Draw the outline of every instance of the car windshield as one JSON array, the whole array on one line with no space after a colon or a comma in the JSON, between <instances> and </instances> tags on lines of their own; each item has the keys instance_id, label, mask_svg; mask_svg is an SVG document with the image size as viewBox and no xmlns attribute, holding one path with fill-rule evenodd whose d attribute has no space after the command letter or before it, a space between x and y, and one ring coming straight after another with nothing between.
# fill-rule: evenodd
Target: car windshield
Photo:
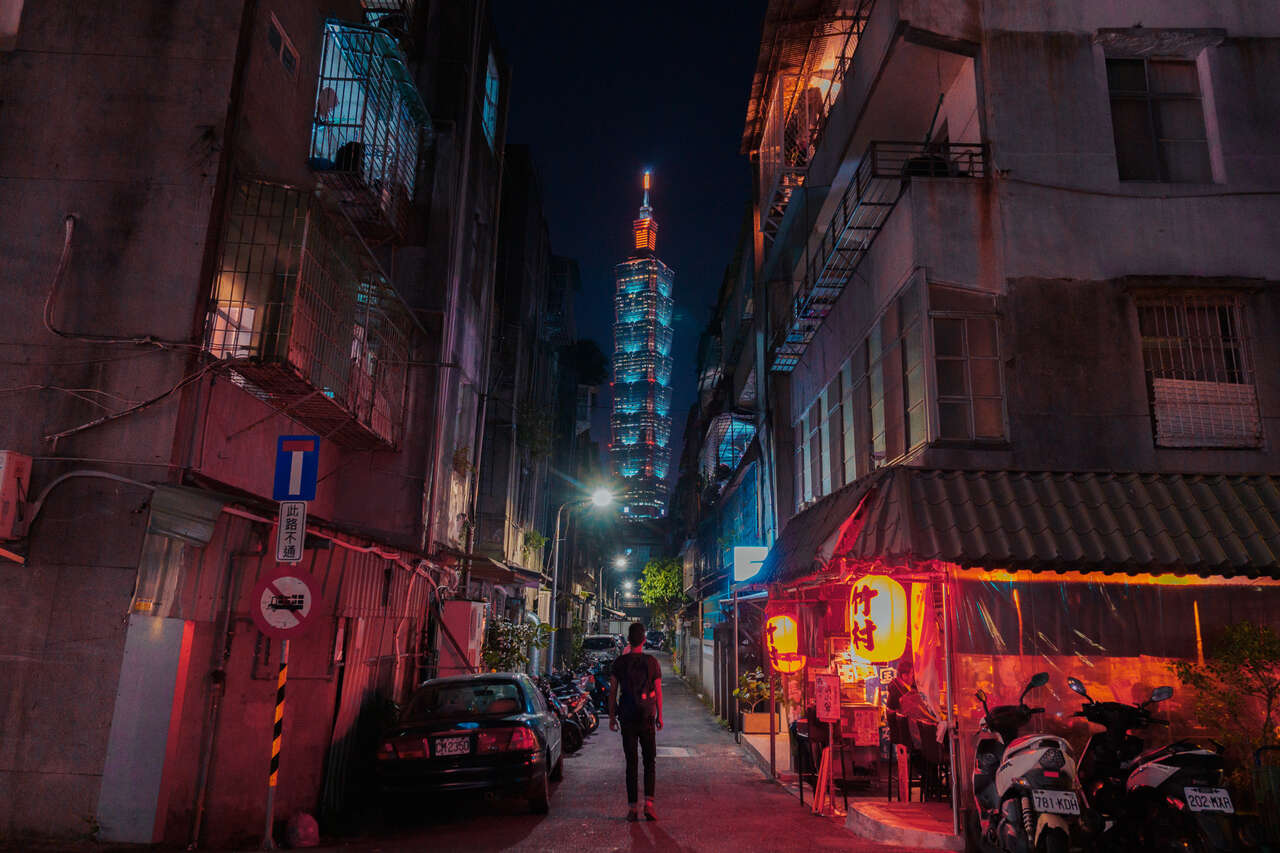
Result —
<instances>
[{"instance_id":1,"label":"car windshield","mask_svg":"<svg viewBox=\"0 0 1280 853\"><path fill-rule=\"evenodd\" d=\"M463 681L427 685L414 694L403 715L404 720L420 720L437 717L480 716L519 713L524 710L524 701L520 687L513 681Z\"/></svg>"},{"instance_id":2,"label":"car windshield","mask_svg":"<svg viewBox=\"0 0 1280 853\"><path fill-rule=\"evenodd\" d=\"M583 648L587 651L600 651L615 650L617 646L612 637L605 636L599 637L588 637L583 640Z\"/></svg>"}]
</instances>

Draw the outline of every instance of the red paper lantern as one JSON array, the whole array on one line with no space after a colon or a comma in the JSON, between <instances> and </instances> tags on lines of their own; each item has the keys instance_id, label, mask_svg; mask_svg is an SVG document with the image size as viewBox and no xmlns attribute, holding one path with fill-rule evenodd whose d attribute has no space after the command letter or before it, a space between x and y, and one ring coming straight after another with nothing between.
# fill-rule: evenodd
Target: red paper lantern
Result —
<instances>
[{"instance_id":1,"label":"red paper lantern","mask_svg":"<svg viewBox=\"0 0 1280 853\"><path fill-rule=\"evenodd\" d=\"M779 614L768 619L765 629L765 639L771 665L774 671L788 674L800 671L805 666L805 657L799 653L799 630L795 618L789 615Z\"/></svg>"},{"instance_id":2,"label":"red paper lantern","mask_svg":"<svg viewBox=\"0 0 1280 853\"><path fill-rule=\"evenodd\" d=\"M898 660L905 651L909 624L906 592L900 583L886 575L867 575L855 581L851 589L849 601L849 623L852 654L867 662L890 662Z\"/></svg>"}]
</instances>

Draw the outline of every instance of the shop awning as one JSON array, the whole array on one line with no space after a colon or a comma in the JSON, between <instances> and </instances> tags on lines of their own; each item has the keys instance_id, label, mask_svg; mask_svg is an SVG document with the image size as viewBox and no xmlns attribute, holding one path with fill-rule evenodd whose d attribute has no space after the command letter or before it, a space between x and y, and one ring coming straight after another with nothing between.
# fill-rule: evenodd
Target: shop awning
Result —
<instances>
[{"instance_id":1,"label":"shop awning","mask_svg":"<svg viewBox=\"0 0 1280 853\"><path fill-rule=\"evenodd\" d=\"M754 581L789 582L823 571L832 559L881 560L890 565L935 560L968 566L1037 571L1054 570L1280 577L1280 475L1237 475L967 471L893 467L869 476L834 493L790 520Z\"/></svg>"},{"instance_id":2,"label":"shop awning","mask_svg":"<svg viewBox=\"0 0 1280 853\"><path fill-rule=\"evenodd\" d=\"M543 579L541 574L515 565L506 563L484 556L474 555L470 567L471 578L487 580L499 584L516 584L524 586L538 586Z\"/></svg>"}]
</instances>

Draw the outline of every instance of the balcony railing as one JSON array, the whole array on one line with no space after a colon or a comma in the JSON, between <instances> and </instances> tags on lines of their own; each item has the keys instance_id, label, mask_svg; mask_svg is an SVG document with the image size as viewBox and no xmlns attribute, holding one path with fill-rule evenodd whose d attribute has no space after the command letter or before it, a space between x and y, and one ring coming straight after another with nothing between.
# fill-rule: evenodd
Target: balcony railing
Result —
<instances>
[{"instance_id":1,"label":"balcony railing","mask_svg":"<svg viewBox=\"0 0 1280 853\"><path fill-rule=\"evenodd\" d=\"M423 128L429 124L429 117L395 39L381 28L332 21L326 21L308 162L321 185L333 193L337 202L359 229L370 239L387 239L402 232L414 191Z\"/></svg>"},{"instance_id":2,"label":"balcony railing","mask_svg":"<svg viewBox=\"0 0 1280 853\"><path fill-rule=\"evenodd\" d=\"M832 16L802 24L807 31L801 42L801 58L792 73L780 73L773 83L759 147L761 228L771 239L781 222L792 193L804 183L808 166L821 140L829 114L839 93L870 11L872 0L845 0L836 4Z\"/></svg>"},{"instance_id":3,"label":"balcony railing","mask_svg":"<svg viewBox=\"0 0 1280 853\"><path fill-rule=\"evenodd\" d=\"M241 181L232 189L206 323L205 348L216 357L237 360L231 371L235 381L256 397L342 446L361 449L380 449L397 443L401 429L410 318L371 256L343 219L322 206L314 195L295 188L258 181Z\"/></svg>"},{"instance_id":4,"label":"balcony railing","mask_svg":"<svg viewBox=\"0 0 1280 853\"><path fill-rule=\"evenodd\" d=\"M981 143L936 144L880 141L871 143L861 160L852 181L834 209L830 223L819 244L809 257L801 284L794 295L790 322L775 345L771 368L775 372L789 372L797 363L900 197L904 189L912 179L952 178L982 179L986 177L986 146Z\"/></svg>"}]
</instances>

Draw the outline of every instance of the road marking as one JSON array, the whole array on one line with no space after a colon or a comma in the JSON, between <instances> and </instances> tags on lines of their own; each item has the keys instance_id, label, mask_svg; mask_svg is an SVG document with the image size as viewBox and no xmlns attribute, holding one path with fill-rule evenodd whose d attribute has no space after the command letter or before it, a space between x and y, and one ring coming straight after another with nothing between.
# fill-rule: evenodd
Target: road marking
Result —
<instances>
[{"instance_id":1,"label":"road marking","mask_svg":"<svg viewBox=\"0 0 1280 853\"><path fill-rule=\"evenodd\" d=\"M687 758L692 757L692 753L689 748L682 747L658 746L656 752L656 757L679 758Z\"/></svg>"}]
</instances>

